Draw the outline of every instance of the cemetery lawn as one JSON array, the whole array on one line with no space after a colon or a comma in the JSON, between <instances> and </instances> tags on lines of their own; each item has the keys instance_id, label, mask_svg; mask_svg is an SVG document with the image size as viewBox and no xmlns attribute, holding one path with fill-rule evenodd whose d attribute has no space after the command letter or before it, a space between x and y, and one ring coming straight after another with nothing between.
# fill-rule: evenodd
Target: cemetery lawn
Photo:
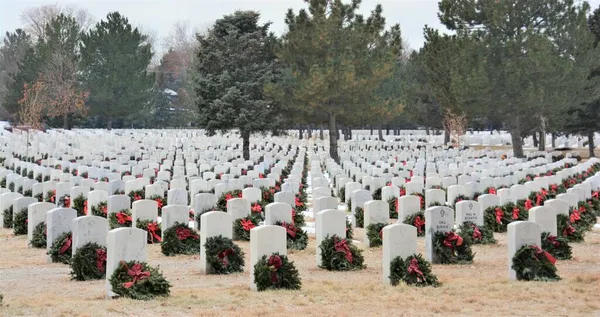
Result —
<instances>
[{"instance_id":1,"label":"cemetery lawn","mask_svg":"<svg viewBox=\"0 0 600 317\"><path fill-rule=\"evenodd\" d=\"M600 231L596 230L586 234L586 243L572 244L574 259L570 261L558 261L557 266L561 281L552 283L534 282L508 282L506 234L495 234L500 244L493 246L475 246L475 264L463 266L451 266L433 265L433 271L443 284L440 288L391 287L382 285L381 248L375 248L364 252L367 269L357 272L329 272L315 267L315 239L311 237L308 248L303 251L294 251L287 253L299 269L303 284L301 291L270 291L261 293L249 291L249 267L244 273L227 276L200 276L198 256L165 257L161 254L159 245L148 245L149 264L159 266L172 285L171 297L147 302L137 302L127 299L105 300L105 281L80 282L70 281L68 265L48 264L43 250L27 248L25 236L14 237L11 230L0 229L0 294L4 297L0 311L0 316L174 316L279 316L283 314L323 316L446 316L459 315L482 316L583 316L600 315L600 302L597 297L600 286ZM249 242L238 243L246 253L246 263L249 263ZM362 241L363 229L355 229L355 237ZM424 252L423 238L418 239L418 251Z\"/></svg>"}]
</instances>

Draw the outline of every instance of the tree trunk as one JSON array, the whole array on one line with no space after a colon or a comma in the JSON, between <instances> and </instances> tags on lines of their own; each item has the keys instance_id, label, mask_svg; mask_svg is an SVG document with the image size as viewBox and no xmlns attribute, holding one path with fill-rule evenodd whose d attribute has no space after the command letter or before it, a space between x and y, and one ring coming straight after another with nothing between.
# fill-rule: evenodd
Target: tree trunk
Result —
<instances>
[{"instance_id":1,"label":"tree trunk","mask_svg":"<svg viewBox=\"0 0 600 317\"><path fill-rule=\"evenodd\" d=\"M336 115L334 114L330 114L329 117L329 130L330 156L335 162L339 164L339 160L337 148L338 132L336 124Z\"/></svg>"},{"instance_id":2,"label":"tree trunk","mask_svg":"<svg viewBox=\"0 0 600 317\"><path fill-rule=\"evenodd\" d=\"M519 119L517 118L516 117L515 124L511 129L510 132L511 134L512 144L514 156L518 158L524 158L523 145L523 141L521 133Z\"/></svg>"},{"instance_id":3,"label":"tree trunk","mask_svg":"<svg viewBox=\"0 0 600 317\"><path fill-rule=\"evenodd\" d=\"M386 135L390 135L390 129L388 125L386 128Z\"/></svg>"},{"instance_id":4,"label":"tree trunk","mask_svg":"<svg viewBox=\"0 0 600 317\"><path fill-rule=\"evenodd\" d=\"M372 136L374 132L373 126L371 124L370 126L370 135Z\"/></svg>"},{"instance_id":5,"label":"tree trunk","mask_svg":"<svg viewBox=\"0 0 600 317\"><path fill-rule=\"evenodd\" d=\"M594 148L595 150L594 137L594 132L592 131L590 132L588 132L588 142L589 156L590 158L595 157Z\"/></svg>"},{"instance_id":6,"label":"tree trunk","mask_svg":"<svg viewBox=\"0 0 600 317\"><path fill-rule=\"evenodd\" d=\"M551 136L551 145L553 149L556 147L556 133L552 133Z\"/></svg>"},{"instance_id":7,"label":"tree trunk","mask_svg":"<svg viewBox=\"0 0 600 317\"><path fill-rule=\"evenodd\" d=\"M312 139L312 129L310 125L307 126L307 130L308 138L311 139Z\"/></svg>"},{"instance_id":8,"label":"tree trunk","mask_svg":"<svg viewBox=\"0 0 600 317\"><path fill-rule=\"evenodd\" d=\"M447 129L445 129L444 136L444 145L447 145L450 141L450 131Z\"/></svg>"},{"instance_id":9,"label":"tree trunk","mask_svg":"<svg viewBox=\"0 0 600 317\"><path fill-rule=\"evenodd\" d=\"M107 129L110 130L112 129L112 120L110 119L108 119L107 124Z\"/></svg>"},{"instance_id":10,"label":"tree trunk","mask_svg":"<svg viewBox=\"0 0 600 317\"><path fill-rule=\"evenodd\" d=\"M337 136L337 140L341 140L340 139L342 133L342 129L341 126L338 130L336 127Z\"/></svg>"},{"instance_id":11,"label":"tree trunk","mask_svg":"<svg viewBox=\"0 0 600 317\"><path fill-rule=\"evenodd\" d=\"M301 127L297 130L299 130L299 139L303 139L303 128Z\"/></svg>"},{"instance_id":12,"label":"tree trunk","mask_svg":"<svg viewBox=\"0 0 600 317\"><path fill-rule=\"evenodd\" d=\"M546 146L545 139L545 134L542 130L542 132L540 132L539 145L538 150L541 151L545 151Z\"/></svg>"},{"instance_id":13,"label":"tree trunk","mask_svg":"<svg viewBox=\"0 0 600 317\"><path fill-rule=\"evenodd\" d=\"M243 144L242 149L243 147L243 156L244 160L250 160L250 143L249 139L250 137L250 133L243 131L241 133Z\"/></svg>"},{"instance_id":14,"label":"tree trunk","mask_svg":"<svg viewBox=\"0 0 600 317\"><path fill-rule=\"evenodd\" d=\"M349 138L351 141L353 137L352 134L352 129L350 126L348 129Z\"/></svg>"},{"instance_id":15,"label":"tree trunk","mask_svg":"<svg viewBox=\"0 0 600 317\"><path fill-rule=\"evenodd\" d=\"M69 127L68 114L65 114L63 118L63 129L68 130L69 130Z\"/></svg>"},{"instance_id":16,"label":"tree trunk","mask_svg":"<svg viewBox=\"0 0 600 317\"><path fill-rule=\"evenodd\" d=\"M383 135L383 131L381 125L379 125L378 128L378 135L379 141L384 141Z\"/></svg>"},{"instance_id":17,"label":"tree trunk","mask_svg":"<svg viewBox=\"0 0 600 317\"><path fill-rule=\"evenodd\" d=\"M430 131L429 127L426 127L426 135L430 136L428 135L430 135Z\"/></svg>"},{"instance_id":18,"label":"tree trunk","mask_svg":"<svg viewBox=\"0 0 600 317\"><path fill-rule=\"evenodd\" d=\"M323 124L321 124L320 127L320 133L319 131L320 135L319 133L320 140L324 140Z\"/></svg>"},{"instance_id":19,"label":"tree trunk","mask_svg":"<svg viewBox=\"0 0 600 317\"><path fill-rule=\"evenodd\" d=\"M533 141L533 143L534 147L538 147L539 143L537 136L537 132L535 130L532 135Z\"/></svg>"}]
</instances>

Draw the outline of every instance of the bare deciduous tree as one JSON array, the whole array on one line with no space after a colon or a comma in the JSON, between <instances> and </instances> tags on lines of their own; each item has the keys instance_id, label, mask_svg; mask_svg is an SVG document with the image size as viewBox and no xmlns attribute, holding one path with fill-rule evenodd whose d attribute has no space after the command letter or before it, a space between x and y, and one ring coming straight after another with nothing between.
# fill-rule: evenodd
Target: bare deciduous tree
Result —
<instances>
[{"instance_id":1,"label":"bare deciduous tree","mask_svg":"<svg viewBox=\"0 0 600 317\"><path fill-rule=\"evenodd\" d=\"M466 114L457 114L449 110L447 110L444 115L444 126L446 130L450 132L451 137L451 141L455 147L461 147L461 137L465 135L467 126L467 121Z\"/></svg>"},{"instance_id":2,"label":"bare deciduous tree","mask_svg":"<svg viewBox=\"0 0 600 317\"><path fill-rule=\"evenodd\" d=\"M45 27L50 21L61 13L68 16L73 16L81 27L82 30L88 29L94 22L94 18L92 16L87 10L78 8L72 5L60 6L56 4L52 4L28 9L21 13L21 20L25 25L25 29L34 39L43 38L45 37L46 28Z\"/></svg>"}]
</instances>

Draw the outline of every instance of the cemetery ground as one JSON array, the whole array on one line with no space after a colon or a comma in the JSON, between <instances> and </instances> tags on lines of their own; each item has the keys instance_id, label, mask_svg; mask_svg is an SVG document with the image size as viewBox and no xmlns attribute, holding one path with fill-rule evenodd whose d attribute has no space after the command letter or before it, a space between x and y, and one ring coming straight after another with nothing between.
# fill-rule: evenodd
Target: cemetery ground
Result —
<instances>
[{"instance_id":1,"label":"cemetery ground","mask_svg":"<svg viewBox=\"0 0 600 317\"><path fill-rule=\"evenodd\" d=\"M160 252L160 245L148 245L148 263L158 265L172 285L171 296L146 302L127 299L105 300L105 281L77 282L69 279L70 266L46 263L46 256L38 249L28 248L24 236L14 237L11 230L0 229L0 292L4 297L0 312L0 316L99 316L103 315L122 316L188 316L192 315L223 316L266 316L286 314L324 316L377 316L464 315L497 316L525 315L532 316L588 316L600 314L600 303L597 297L600 286L600 263L597 256L600 252L600 232L597 228L587 234L584 243L572 243L574 259L567 261L557 261L557 268L562 280L558 282L520 282L507 280L506 234L495 234L499 244L489 246L475 245L476 258L472 265L433 265L433 272L443 284L440 288L420 288L401 285L396 287L384 286L382 282L381 248L365 249L364 244L357 244L364 250L366 269L361 271L333 272L318 268L315 262L315 239L311 236L308 248L302 251L288 251L290 257L296 264L302 279L302 289L298 291L279 291L251 292L249 286L249 266L244 273L229 275L200 275L198 256L165 257ZM237 242L246 253L246 264L250 261L249 242ZM354 240L362 240L363 229L354 228ZM424 238L418 238L418 252L424 253Z\"/></svg>"}]
</instances>

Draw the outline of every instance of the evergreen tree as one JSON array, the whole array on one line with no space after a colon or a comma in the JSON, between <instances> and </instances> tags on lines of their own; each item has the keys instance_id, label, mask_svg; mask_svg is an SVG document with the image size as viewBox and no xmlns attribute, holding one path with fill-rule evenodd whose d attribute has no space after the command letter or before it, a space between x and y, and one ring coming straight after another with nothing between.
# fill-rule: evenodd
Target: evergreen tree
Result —
<instances>
[{"instance_id":1,"label":"evergreen tree","mask_svg":"<svg viewBox=\"0 0 600 317\"><path fill-rule=\"evenodd\" d=\"M16 108L18 99L12 100L14 96L18 96L14 90L9 93L11 88L16 88L12 85L14 80L14 76L19 70L19 64L23 59L28 50L32 45L30 35L21 29L18 29L13 32L6 32L2 45L0 48L0 105L9 107L14 113ZM13 97L6 99L9 94L13 96ZM22 84L19 90L19 91L23 88Z\"/></svg>"},{"instance_id":2,"label":"evergreen tree","mask_svg":"<svg viewBox=\"0 0 600 317\"><path fill-rule=\"evenodd\" d=\"M198 36L199 46L197 58L195 91L198 97L199 123L211 135L219 131L223 132L234 129L238 129L243 140L243 158L249 161L249 138L252 133L276 132L280 127L280 108L278 103L265 100L265 87L277 81L280 76L273 48L278 43L274 35L267 32L270 24L258 25L259 14L251 11L238 11L231 15L227 15L217 21L207 34Z\"/></svg>"}]
</instances>

